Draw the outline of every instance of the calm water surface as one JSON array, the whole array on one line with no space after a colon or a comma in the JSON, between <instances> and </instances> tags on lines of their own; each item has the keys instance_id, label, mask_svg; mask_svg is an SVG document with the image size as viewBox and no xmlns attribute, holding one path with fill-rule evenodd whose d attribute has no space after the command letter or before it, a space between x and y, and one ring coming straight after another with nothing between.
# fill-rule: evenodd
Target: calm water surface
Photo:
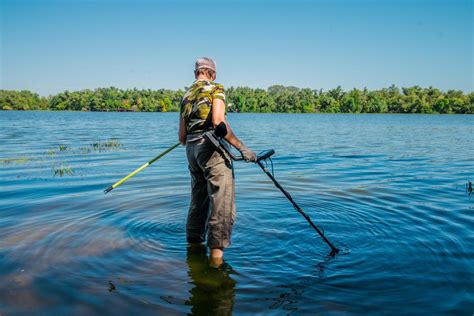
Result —
<instances>
[{"instance_id":1,"label":"calm water surface","mask_svg":"<svg viewBox=\"0 0 474 316\"><path fill-rule=\"evenodd\" d=\"M474 311L474 200L466 192L467 181L474 181L474 116L372 115L324 115L248 114L230 115L234 130L255 151L275 148L274 171L277 178L337 246L344 250L334 258L328 257L329 249L255 164L235 163L237 216L231 248L226 251L227 267L223 272L207 268L207 253L198 250L188 251L185 241L185 221L190 193L190 181L183 146L107 195L102 194L105 188L176 142L178 115L174 113L90 113L0 112L0 159L0 168L0 315L34 314L38 315L173 314L275 314L312 315L389 314L472 315ZM94 150L92 143L117 138L122 146L115 149ZM72 168L73 173L55 177L53 170L61 165ZM59 152L60 143L69 147Z\"/></svg>"}]
</instances>

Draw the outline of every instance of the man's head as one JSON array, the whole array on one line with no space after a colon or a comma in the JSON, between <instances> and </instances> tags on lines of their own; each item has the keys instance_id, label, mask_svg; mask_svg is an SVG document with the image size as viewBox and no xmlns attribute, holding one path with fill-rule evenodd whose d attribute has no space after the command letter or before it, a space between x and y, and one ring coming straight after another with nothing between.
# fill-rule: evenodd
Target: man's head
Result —
<instances>
[{"instance_id":1,"label":"man's head","mask_svg":"<svg viewBox=\"0 0 474 316\"><path fill-rule=\"evenodd\" d=\"M201 57L196 60L195 65L195 78L201 78L211 80L215 80L216 76L216 64L214 60L210 58L206 57Z\"/></svg>"}]
</instances>

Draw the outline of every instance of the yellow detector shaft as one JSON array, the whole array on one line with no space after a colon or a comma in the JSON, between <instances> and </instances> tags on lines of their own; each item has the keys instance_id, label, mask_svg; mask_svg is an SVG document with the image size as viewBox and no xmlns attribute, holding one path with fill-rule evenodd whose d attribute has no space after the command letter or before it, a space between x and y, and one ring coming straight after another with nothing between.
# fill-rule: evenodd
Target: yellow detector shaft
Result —
<instances>
[{"instance_id":1,"label":"yellow detector shaft","mask_svg":"<svg viewBox=\"0 0 474 316\"><path fill-rule=\"evenodd\" d=\"M162 157L180 145L180 143L176 143L164 151L154 158L135 170L103 191L105 195L106 194L137 174L138 173Z\"/></svg>"}]
</instances>

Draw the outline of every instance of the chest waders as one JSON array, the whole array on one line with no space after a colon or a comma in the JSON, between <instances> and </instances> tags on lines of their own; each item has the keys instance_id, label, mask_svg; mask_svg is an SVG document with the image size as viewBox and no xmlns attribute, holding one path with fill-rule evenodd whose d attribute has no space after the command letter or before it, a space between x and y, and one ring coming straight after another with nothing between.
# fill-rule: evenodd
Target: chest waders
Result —
<instances>
[{"instance_id":1,"label":"chest waders","mask_svg":"<svg viewBox=\"0 0 474 316\"><path fill-rule=\"evenodd\" d=\"M272 149L261 152L257 156L257 160L256 162L264 172L272 181L276 187L280 190L291 203L295 209L297 211L304 217L311 226L331 249L330 256L335 256L339 251L328 239L321 230L314 224L310 218L298 204L294 200L291 196L279 183L274 177L273 172L273 163L272 166L272 174L268 169L262 162L266 162L268 158L271 162L271 156L276 152ZM222 154L226 153L232 160L237 161L243 160L243 156L238 156L233 153L223 139L227 134L227 129L225 123L221 122L215 129L214 131L207 131L203 136L208 141Z\"/></svg>"}]
</instances>

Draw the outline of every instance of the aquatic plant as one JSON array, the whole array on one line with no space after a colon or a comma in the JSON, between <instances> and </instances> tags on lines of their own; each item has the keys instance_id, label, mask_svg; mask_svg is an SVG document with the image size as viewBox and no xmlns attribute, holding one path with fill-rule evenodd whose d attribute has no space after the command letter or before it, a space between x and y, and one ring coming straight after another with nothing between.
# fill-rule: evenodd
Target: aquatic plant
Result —
<instances>
[{"instance_id":1,"label":"aquatic plant","mask_svg":"<svg viewBox=\"0 0 474 316\"><path fill-rule=\"evenodd\" d=\"M25 163L31 159L24 157L19 157L17 158L10 158L0 159L0 162L7 164L14 163Z\"/></svg>"},{"instance_id":2,"label":"aquatic plant","mask_svg":"<svg viewBox=\"0 0 474 316\"><path fill-rule=\"evenodd\" d=\"M116 286L112 283L113 282L109 280L108 282L109 286L108 291L111 292L116 291Z\"/></svg>"},{"instance_id":3,"label":"aquatic plant","mask_svg":"<svg viewBox=\"0 0 474 316\"><path fill-rule=\"evenodd\" d=\"M64 144L60 144L62 145L59 145L59 151L66 151L68 148L68 146Z\"/></svg>"},{"instance_id":4,"label":"aquatic plant","mask_svg":"<svg viewBox=\"0 0 474 316\"><path fill-rule=\"evenodd\" d=\"M58 153L54 150L52 149L50 150L49 150L45 153L50 156L55 155Z\"/></svg>"},{"instance_id":5,"label":"aquatic plant","mask_svg":"<svg viewBox=\"0 0 474 316\"><path fill-rule=\"evenodd\" d=\"M116 138L112 138L105 141L98 141L91 144L92 149L101 151L104 150L109 150L118 148L122 146Z\"/></svg>"},{"instance_id":6,"label":"aquatic plant","mask_svg":"<svg viewBox=\"0 0 474 316\"><path fill-rule=\"evenodd\" d=\"M72 168L73 167L65 166L61 164L62 165L57 166L53 166L53 170L54 176L58 176L62 177L66 175L72 175L74 172Z\"/></svg>"}]
</instances>

